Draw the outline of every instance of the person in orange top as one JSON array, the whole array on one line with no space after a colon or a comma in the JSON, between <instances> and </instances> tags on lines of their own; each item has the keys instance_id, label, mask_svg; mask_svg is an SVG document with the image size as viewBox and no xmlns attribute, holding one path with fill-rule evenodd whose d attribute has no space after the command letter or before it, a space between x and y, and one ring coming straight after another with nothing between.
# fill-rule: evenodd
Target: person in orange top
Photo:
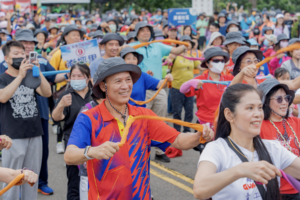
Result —
<instances>
[{"instance_id":1,"label":"person in orange top","mask_svg":"<svg viewBox=\"0 0 300 200\"><path fill-rule=\"evenodd\" d=\"M300 119L296 117L289 117L289 107L292 103L295 96L295 92L289 89L287 85L281 84L278 80L274 79L269 79L257 87L262 90L263 94L263 99L262 99L264 115L264 121L262 122L261 131L260 135L262 139L275 140L279 141L281 145L294 154L298 157L300 156L300 145L299 141L300 133ZM296 190L285 180L281 178L280 191L282 195L282 199L300 199L300 196L297 190Z\"/></svg>"}]
</instances>

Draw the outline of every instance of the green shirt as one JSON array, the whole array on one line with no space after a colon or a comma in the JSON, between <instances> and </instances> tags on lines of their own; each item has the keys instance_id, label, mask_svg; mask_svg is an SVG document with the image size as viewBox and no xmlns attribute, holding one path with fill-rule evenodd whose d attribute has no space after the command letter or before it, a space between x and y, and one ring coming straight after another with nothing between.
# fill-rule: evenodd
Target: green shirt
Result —
<instances>
[{"instance_id":1,"label":"green shirt","mask_svg":"<svg viewBox=\"0 0 300 200\"><path fill-rule=\"evenodd\" d=\"M39 54L42 54L42 49L40 49L36 46L34 50L36 52ZM46 50L47 54L48 55L53 49L50 47L49 46Z\"/></svg>"},{"instance_id":2,"label":"green shirt","mask_svg":"<svg viewBox=\"0 0 300 200\"><path fill-rule=\"evenodd\" d=\"M204 27L205 25L207 27L208 26L208 22L205 18L204 20L199 19L198 21L197 19L196 27L198 28L200 26ZM206 28L201 28L197 30L200 30L200 36L205 36L206 30Z\"/></svg>"}]
</instances>

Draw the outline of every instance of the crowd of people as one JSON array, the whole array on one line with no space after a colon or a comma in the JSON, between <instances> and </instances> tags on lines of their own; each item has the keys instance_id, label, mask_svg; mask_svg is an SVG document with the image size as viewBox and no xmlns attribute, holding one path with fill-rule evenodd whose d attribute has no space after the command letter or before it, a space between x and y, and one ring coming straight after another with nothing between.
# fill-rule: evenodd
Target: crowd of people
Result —
<instances>
[{"instance_id":1,"label":"crowd of people","mask_svg":"<svg viewBox=\"0 0 300 200\"><path fill-rule=\"evenodd\" d=\"M111 10L100 16L98 10L91 12L73 12L50 13L49 9L45 15L35 12L22 15L9 12L0 12L0 124L1 128L0 143L2 163L0 170L0 181L4 182L3 188L21 173L25 175L22 181L3 195L4 200L36 200L38 191L44 195L51 195L55 193L48 182L49 125L57 136L56 152L64 155L68 182L66 199L70 200L105 199L151 199L149 164L151 147L155 148L155 160L162 162L171 162L171 158L182 155L182 150L192 149L201 152L194 184L194 196L198 199L229 199L300 200L300 194L289 182L281 178L284 172L300 180L300 142L300 111L300 36L292 38L292 29L298 20L295 14L273 8L260 11L252 9L249 15L235 4L228 3L227 8L208 17L202 12L193 24L182 26L171 26L168 22L168 9L157 9L154 13L142 8L138 14L135 10ZM91 39L97 39L100 56L90 63L75 61L69 68L62 56L61 46L74 44ZM138 115L167 117L203 125L203 131L199 132L177 124L171 126L162 121L150 119L135 120L125 135L126 124ZM279 54L275 53L291 45L299 45L299 49L294 49ZM32 52L38 53L37 59L32 62L29 58ZM257 68L257 64L271 56L271 60ZM33 67L39 67L39 76L33 76ZM124 145L119 145L123 134L128 138ZM55 72L52 76L44 76L43 72ZM138 101L150 100L142 106ZM197 111L194 116L193 110L196 105ZM25 183L36 184L32 187Z\"/></svg>"}]
</instances>

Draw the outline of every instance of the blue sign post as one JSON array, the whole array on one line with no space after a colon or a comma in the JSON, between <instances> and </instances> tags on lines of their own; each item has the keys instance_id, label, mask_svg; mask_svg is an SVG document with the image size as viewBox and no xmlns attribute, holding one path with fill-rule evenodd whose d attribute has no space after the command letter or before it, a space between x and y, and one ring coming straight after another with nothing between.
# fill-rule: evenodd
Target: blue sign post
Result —
<instances>
[{"instance_id":1,"label":"blue sign post","mask_svg":"<svg viewBox=\"0 0 300 200\"><path fill-rule=\"evenodd\" d=\"M197 19L197 13L196 9L190 8L170 8L172 9L168 9L168 22L169 26L190 25L192 25Z\"/></svg>"}]
</instances>

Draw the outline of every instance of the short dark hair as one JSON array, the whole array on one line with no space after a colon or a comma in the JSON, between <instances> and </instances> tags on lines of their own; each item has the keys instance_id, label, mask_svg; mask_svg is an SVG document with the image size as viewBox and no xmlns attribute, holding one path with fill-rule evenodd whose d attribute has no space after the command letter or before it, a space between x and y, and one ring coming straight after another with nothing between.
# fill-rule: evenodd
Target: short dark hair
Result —
<instances>
[{"instance_id":1,"label":"short dark hair","mask_svg":"<svg viewBox=\"0 0 300 200\"><path fill-rule=\"evenodd\" d=\"M276 79L277 79L286 74L286 73L290 74L288 70L286 68L282 68L280 67L276 69L274 75Z\"/></svg>"},{"instance_id":2,"label":"short dark hair","mask_svg":"<svg viewBox=\"0 0 300 200\"><path fill-rule=\"evenodd\" d=\"M215 15L219 15L219 13L220 12L216 11L212 14Z\"/></svg>"},{"instance_id":3,"label":"short dark hair","mask_svg":"<svg viewBox=\"0 0 300 200\"><path fill-rule=\"evenodd\" d=\"M14 41L12 40L13 41L8 41L7 43L3 45L2 49L4 56L10 55L9 54L12 46L13 47L17 47L22 48L25 52L25 48L22 43L18 41Z\"/></svg>"},{"instance_id":4,"label":"short dark hair","mask_svg":"<svg viewBox=\"0 0 300 200\"><path fill-rule=\"evenodd\" d=\"M284 15L288 13L290 14L290 12L286 11L285 10Z\"/></svg>"},{"instance_id":5,"label":"short dark hair","mask_svg":"<svg viewBox=\"0 0 300 200\"><path fill-rule=\"evenodd\" d=\"M215 23L211 23L210 25L216 27L214 28L220 29L220 25L219 24L214 22Z\"/></svg>"}]
</instances>

